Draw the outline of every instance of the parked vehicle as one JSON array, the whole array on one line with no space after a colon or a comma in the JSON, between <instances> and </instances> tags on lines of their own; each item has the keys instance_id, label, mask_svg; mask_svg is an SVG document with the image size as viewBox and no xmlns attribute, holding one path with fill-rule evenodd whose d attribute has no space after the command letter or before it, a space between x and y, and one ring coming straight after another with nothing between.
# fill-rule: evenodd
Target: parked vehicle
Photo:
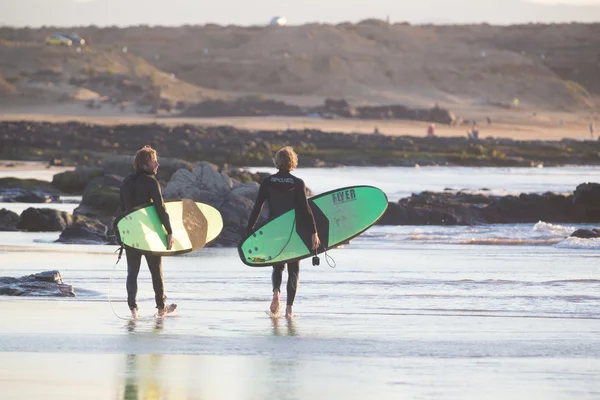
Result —
<instances>
[{"instance_id":1,"label":"parked vehicle","mask_svg":"<svg viewBox=\"0 0 600 400\"><path fill-rule=\"evenodd\" d=\"M49 45L66 46L70 46L74 43L73 42L72 40L59 34L56 34L46 37L45 44L51 46Z\"/></svg>"},{"instance_id":2,"label":"parked vehicle","mask_svg":"<svg viewBox=\"0 0 600 400\"><path fill-rule=\"evenodd\" d=\"M73 45L80 46L82 46L86 44L85 40L78 35L74 33L66 34L68 33L62 33L58 34L60 35L71 40Z\"/></svg>"}]
</instances>

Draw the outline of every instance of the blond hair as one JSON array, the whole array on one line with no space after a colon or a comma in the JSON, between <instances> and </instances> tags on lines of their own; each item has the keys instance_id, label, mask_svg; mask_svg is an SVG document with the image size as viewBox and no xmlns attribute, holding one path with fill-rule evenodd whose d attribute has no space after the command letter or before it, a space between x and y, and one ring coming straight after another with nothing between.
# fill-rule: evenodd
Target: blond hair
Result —
<instances>
[{"instance_id":1,"label":"blond hair","mask_svg":"<svg viewBox=\"0 0 600 400\"><path fill-rule=\"evenodd\" d=\"M143 171L145 166L147 165L149 161L153 161L157 159L157 151L153 149L147 145L142 148L136 152L133 163L134 167L137 172Z\"/></svg>"},{"instance_id":2,"label":"blond hair","mask_svg":"<svg viewBox=\"0 0 600 400\"><path fill-rule=\"evenodd\" d=\"M286 146L277 151L273 160L275 165L277 169L282 170L288 171L288 172L293 170L297 167L298 163L298 157L291 146Z\"/></svg>"}]
</instances>

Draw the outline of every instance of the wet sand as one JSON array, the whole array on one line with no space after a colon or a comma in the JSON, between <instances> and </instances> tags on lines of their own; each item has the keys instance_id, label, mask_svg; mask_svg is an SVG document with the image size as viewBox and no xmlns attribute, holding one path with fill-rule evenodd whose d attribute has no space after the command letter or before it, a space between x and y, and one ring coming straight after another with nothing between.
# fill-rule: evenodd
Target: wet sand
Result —
<instances>
[{"instance_id":1,"label":"wet sand","mask_svg":"<svg viewBox=\"0 0 600 400\"><path fill-rule=\"evenodd\" d=\"M368 331L370 326L385 325L385 317L364 316L362 324L355 320L356 316L333 315L332 324L322 333L310 314L292 321L273 320L257 312L223 311L185 312L160 321L147 312L140 321L130 322L117 319L106 302L34 300L1 300L0 311L9 323L0 327L0 382L3 400L32 398L131 399L163 398L168 399L304 399L327 398L366 399L417 399L440 398L450 399L561 398L591 398L600 392L600 384L592 377L600 368L596 346L576 332L590 332L596 320L572 320L566 330L562 320L514 320L512 324L521 326L519 336L511 337L510 330L497 329L511 322L482 318L445 318L421 316L389 316L396 326L406 326L387 339L379 327L362 336L352 328ZM570 340L561 335L570 330Z\"/></svg>"}]
</instances>

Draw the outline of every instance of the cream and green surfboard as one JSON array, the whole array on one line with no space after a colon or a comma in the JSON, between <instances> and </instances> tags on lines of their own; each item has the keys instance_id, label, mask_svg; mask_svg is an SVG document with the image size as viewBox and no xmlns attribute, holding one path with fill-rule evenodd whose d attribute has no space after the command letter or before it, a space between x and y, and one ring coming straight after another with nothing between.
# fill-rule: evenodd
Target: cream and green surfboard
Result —
<instances>
[{"instance_id":1,"label":"cream and green surfboard","mask_svg":"<svg viewBox=\"0 0 600 400\"><path fill-rule=\"evenodd\" d=\"M321 245L317 252L319 253L339 245L357 236L374 224L382 217L388 206L387 198L383 191L375 187L369 186L354 186L339 189L320 194L309 199L309 204L314 216ZM304 221L296 221L296 215L295 210L291 210L256 229L239 244L238 251L240 258L246 265L258 267L294 261L309 257L316 253L311 249L311 226Z\"/></svg>"},{"instance_id":2,"label":"cream and green surfboard","mask_svg":"<svg viewBox=\"0 0 600 400\"><path fill-rule=\"evenodd\" d=\"M218 236L224 226L220 212L212 206L187 199L182 200L170 200L165 202L165 207L170 219L174 243L171 249L167 251L167 234L153 205L140 207L121 217L114 223L119 232L116 232L118 241L127 248L136 250L144 254L165 256L180 254L200 249Z\"/></svg>"}]
</instances>

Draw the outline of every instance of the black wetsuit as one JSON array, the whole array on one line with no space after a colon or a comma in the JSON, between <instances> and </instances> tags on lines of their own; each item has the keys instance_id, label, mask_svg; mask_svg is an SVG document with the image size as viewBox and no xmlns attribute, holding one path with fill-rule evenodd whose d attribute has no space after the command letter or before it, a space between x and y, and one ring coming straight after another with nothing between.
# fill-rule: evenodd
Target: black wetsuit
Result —
<instances>
[{"instance_id":1,"label":"black wetsuit","mask_svg":"<svg viewBox=\"0 0 600 400\"><path fill-rule=\"evenodd\" d=\"M168 234L172 234L172 230L169 217L165 209L164 203L161 192L160 185L153 175L143 172L138 172L126 177L121 184L120 192L121 206L124 211L128 212L136 207L152 203L154 204L158 215ZM126 254L128 267L127 282L128 304L130 309L137 308L136 298L137 296L137 278L140 270L142 254L132 249L126 249ZM162 273L162 260L160 256L145 255L146 260L151 274L157 308L164 308L164 285Z\"/></svg>"},{"instance_id":2,"label":"black wetsuit","mask_svg":"<svg viewBox=\"0 0 600 400\"><path fill-rule=\"evenodd\" d=\"M305 192L305 185L303 181L286 171L281 171L264 179L260 186L256 202L250 216L247 227L247 234L252 230L260 214L265 201L267 202L269 211L269 219L275 218L293 209L296 209L296 223L308 224L309 228L313 234L317 232L313 215L308 203ZM288 269L287 294L287 305L293 305L299 281L299 261L287 263ZM272 280L273 292L280 291L285 264L275 264L273 267Z\"/></svg>"}]
</instances>

